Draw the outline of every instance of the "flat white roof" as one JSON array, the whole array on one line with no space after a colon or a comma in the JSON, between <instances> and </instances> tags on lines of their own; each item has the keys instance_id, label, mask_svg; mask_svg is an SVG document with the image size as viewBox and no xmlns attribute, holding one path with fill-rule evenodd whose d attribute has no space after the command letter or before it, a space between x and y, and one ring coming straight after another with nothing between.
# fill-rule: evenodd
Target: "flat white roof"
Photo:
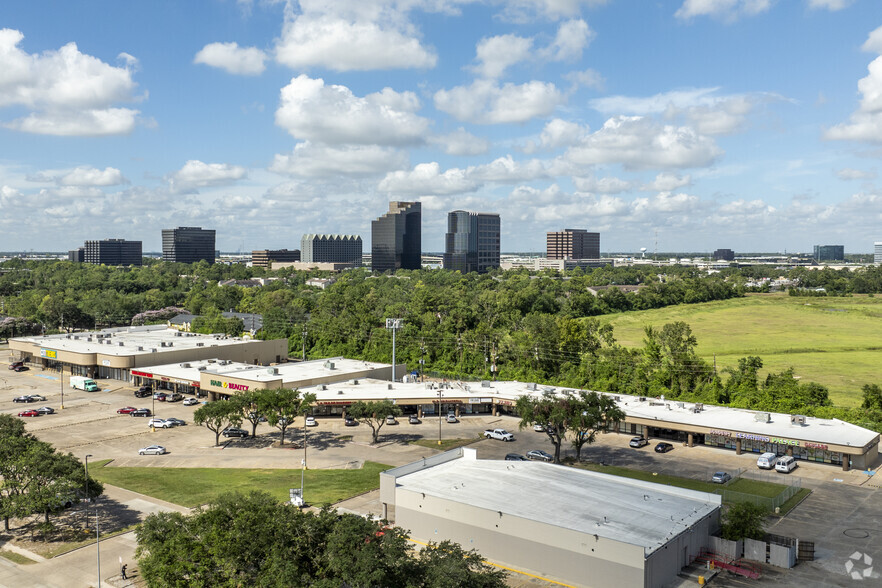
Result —
<instances>
[{"instance_id":1,"label":"flat white roof","mask_svg":"<svg viewBox=\"0 0 882 588\"><path fill-rule=\"evenodd\" d=\"M326 359L284 363L269 367L215 359L183 362L138 368L138 371L151 373L159 376L199 382L201 372L257 382L266 382L280 380L284 382L299 382L334 375L344 380L369 370L376 370L392 367L388 364L341 358ZM379 384L381 380L373 380Z\"/></svg>"},{"instance_id":2,"label":"flat white roof","mask_svg":"<svg viewBox=\"0 0 882 588\"><path fill-rule=\"evenodd\" d=\"M805 418L805 424L791 424L790 414L772 413L704 404L702 410L695 412L696 403L648 398L640 402L639 397L622 394L604 393L619 399L618 404L628 417L657 421L660 428L668 428L666 423L687 427L694 426L763 437L807 441L821 444L851 446L859 448L878 440L879 433L837 419ZM438 398L440 383L411 383L391 382L363 379L357 385L350 382L327 384L325 391L319 386L305 389L316 394L318 401L377 400L387 398L406 400ZM443 399L458 399L465 403L488 403L494 400L513 403L522 395L540 395L547 391L559 393L573 388L537 385L514 381L495 381L484 387L481 382L452 382L440 390ZM768 422L757 420L761 414L769 414Z\"/></svg>"},{"instance_id":3,"label":"flat white roof","mask_svg":"<svg viewBox=\"0 0 882 588\"><path fill-rule=\"evenodd\" d=\"M14 338L13 340L25 342L49 349L88 354L92 353L117 356L149 355L153 349L157 351L188 349L199 347L224 346L251 343L248 339L223 335L210 335L182 332L163 325L114 328L97 331Z\"/></svg>"},{"instance_id":4,"label":"flat white roof","mask_svg":"<svg viewBox=\"0 0 882 588\"><path fill-rule=\"evenodd\" d=\"M396 477L396 485L408 490L542 523L643 547L645 556L664 546L673 538L721 506L721 496L541 462L517 462L494 460L478 460L464 456L438 465Z\"/></svg>"}]
</instances>

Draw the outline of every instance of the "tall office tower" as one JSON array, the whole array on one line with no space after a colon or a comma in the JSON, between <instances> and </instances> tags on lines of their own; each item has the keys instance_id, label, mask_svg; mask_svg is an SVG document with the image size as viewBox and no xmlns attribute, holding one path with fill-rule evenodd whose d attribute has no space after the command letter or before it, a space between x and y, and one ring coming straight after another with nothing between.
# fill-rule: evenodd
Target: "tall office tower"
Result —
<instances>
[{"instance_id":1,"label":"tall office tower","mask_svg":"<svg viewBox=\"0 0 882 588\"><path fill-rule=\"evenodd\" d=\"M458 270L463 273L475 272L482 273L500 266L500 218L498 214L471 212L459 210L448 213L448 229L445 240L445 251L442 264L445 269Z\"/></svg>"},{"instance_id":2,"label":"tall office tower","mask_svg":"<svg viewBox=\"0 0 882 588\"><path fill-rule=\"evenodd\" d=\"M93 264L118 265L131 265L138 266L142 265L142 241L129 241L122 239L108 239L106 240L95 240L85 241L84 247L83 262Z\"/></svg>"},{"instance_id":3,"label":"tall office tower","mask_svg":"<svg viewBox=\"0 0 882 588\"><path fill-rule=\"evenodd\" d=\"M580 229L565 229L561 231L547 233L547 259L600 259L600 234Z\"/></svg>"},{"instance_id":4,"label":"tall office tower","mask_svg":"<svg viewBox=\"0 0 882 588\"><path fill-rule=\"evenodd\" d=\"M186 263L192 263L204 260L210 263L215 263L215 230L198 227L179 227L174 229L162 229L162 235L163 261Z\"/></svg>"},{"instance_id":5,"label":"tall office tower","mask_svg":"<svg viewBox=\"0 0 882 588\"><path fill-rule=\"evenodd\" d=\"M301 261L308 263L352 263L357 267L361 265L363 248L361 236L355 235L310 234L301 236Z\"/></svg>"},{"instance_id":6,"label":"tall office tower","mask_svg":"<svg viewBox=\"0 0 882 588\"><path fill-rule=\"evenodd\" d=\"M882 241L874 242L874 263L878 265L882 264Z\"/></svg>"},{"instance_id":7,"label":"tall office tower","mask_svg":"<svg viewBox=\"0 0 882 588\"><path fill-rule=\"evenodd\" d=\"M68 260L72 262L77 262L81 263L85 261L85 251L84 247L80 247L76 249L69 250L68 255Z\"/></svg>"},{"instance_id":8,"label":"tall office tower","mask_svg":"<svg viewBox=\"0 0 882 588\"><path fill-rule=\"evenodd\" d=\"M813 256L816 261L840 261L844 260L844 246L840 245L823 245L825 246L815 245L814 248L814 252Z\"/></svg>"},{"instance_id":9,"label":"tall office tower","mask_svg":"<svg viewBox=\"0 0 882 588\"><path fill-rule=\"evenodd\" d=\"M379 272L390 270L394 272L399 269L421 269L421 202L396 202L392 201L388 212L372 222L372 270Z\"/></svg>"},{"instance_id":10,"label":"tall office tower","mask_svg":"<svg viewBox=\"0 0 882 588\"><path fill-rule=\"evenodd\" d=\"M713 259L715 260L734 261L735 257L734 251L730 249L725 249L721 248L714 251L713 255Z\"/></svg>"},{"instance_id":11,"label":"tall office tower","mask_svg":"<svg viewBox=\"0 0 882 588\"><path fill-rule=\"evenodd\" d=\"M301 251L296 249L294 250L280 249L282 250L252 250L252 267L259 267L270 268L273 262L299 262L301 258Z\"/></svg>"}]
</instances>

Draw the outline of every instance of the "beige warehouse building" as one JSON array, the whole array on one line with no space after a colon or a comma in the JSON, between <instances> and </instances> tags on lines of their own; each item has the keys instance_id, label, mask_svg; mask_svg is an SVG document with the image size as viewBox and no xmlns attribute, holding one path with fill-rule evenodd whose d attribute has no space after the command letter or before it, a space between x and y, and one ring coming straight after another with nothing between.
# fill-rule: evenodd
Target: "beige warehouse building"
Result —
<instances>
[{"instance_id":1,"label":"beige warehouse building","mask_svg":"<svg viewBox=\"0 0 882 588\"><path fill-rule=\"evenodd\" d=\"M409 530L415 540L426 542L455 541L467 549L475 549L489 561L573 586L598 587L660 587L675 579L679 571L694 560L710 543L709 536L719 529L721 496L539 462L477 460L475 449L462 448L381 473L380 495L386 516L398 526Z\"/></svg>"},{"instance_id":2,"label":"beige warehouse building","mask_svg":"<svg viewBox=\"0 0 882 588\"><path fill-rule=\"evenodd\" d=\"M65 373L131 382L132 372L140 367L213 358L259 365L287 361L287 339L262 341L222 335L206 335L182 332L160 325L105 329L99 331L16 338L10 339L9 344L13 359L24 361L33 366L51 370L61 370Z\"/></svg>"}]
</instances>

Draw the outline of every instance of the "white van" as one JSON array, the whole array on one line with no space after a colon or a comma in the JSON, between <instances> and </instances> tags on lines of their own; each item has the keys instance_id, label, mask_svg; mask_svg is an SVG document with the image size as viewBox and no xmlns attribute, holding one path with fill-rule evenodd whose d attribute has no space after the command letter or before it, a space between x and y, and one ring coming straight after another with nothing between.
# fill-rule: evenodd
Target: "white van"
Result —
<instances>
[{"instance_id":1,"label":"white van","mask_svg":"<svg viewBox=\"0 0 882 588\"><path fill-rule=\"evenodd\" d=\"M789 473L797 467L797 463L795 459L791 456L784 456L777 459L775 466L776 472Z\"/></svg>"},{"instance_id":2,"label":"white van","mask_svg":"<svg viewBox=\"0 0 882 588\"><path fill-rule=\"evenodd\" d=\"M763 453L757 460L757 466L762 469L774 469L777 459L777 454L769 452L767 453Z\"/></svg>"}]
</instances>

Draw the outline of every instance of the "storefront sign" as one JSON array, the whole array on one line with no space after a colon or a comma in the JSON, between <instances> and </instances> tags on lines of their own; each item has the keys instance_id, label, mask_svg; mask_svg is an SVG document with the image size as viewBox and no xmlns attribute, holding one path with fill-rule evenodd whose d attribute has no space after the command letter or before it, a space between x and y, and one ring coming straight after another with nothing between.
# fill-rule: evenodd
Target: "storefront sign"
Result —
<instances>
[{"instance_id":1,"label":"storefront sign","mask_svg":"<svg viewBox=\"0 0 882 588\"><path fill-rule=\"evenodd\" d=\"M770 442L770 438L765 436L745 433L736 433L736 438L738 438L755 441L766 442Z\"/></svg>"},{"instance_id":2,"label":"storefront sign","mask_svg":"<svg viewBox=\"0 0 882 588\"><path fill-rule=\"evenodd\" d=\"M733 433L726 431L714 430L710 430L710 434L720 436L731 437Z\"/></svg>"},{"instance_id":3,"label":"storefront sign","mask_svg":"<svg viewBox=\"0 0 882 588\"><path fill-rule=\"evenodd\" d=\"M746 433L734 433L727 431L715 430L711 430L709 434L726 437L733 437L748 440L782 445L801 446L800 441L789 439L750 434ZM816 443L803 442L802 446L806 448L815 449L822 449L826 450L829 446Z\"/></svg>"},{"instance_id":4,"label":"storefront sign","mask_svg":"<svg viewBox=\"0 0 882 588\"><path fill-rule=\"evenodd\" d=\"M806 442L803 444L805 448L814 449L828 450L828 445L824 444Z\"/></svg>"},{"instance_id":5,"label":"storefront sign","mask_svg":"<svg viewBox=\"0 0 882 588\"><path fill-rule=\"evenodd\" d=\"M135 376L150 378L153 378L153 374L151 373L144 372L133 370L132 369L131 374Z\"/></svg>"},{"instance_id":6,"label":"storefront sign","mask_svg":"<svg viewBox=\"0 0 882 588\"><path fill-rule=\"evenodd\" d=\"M57 352L56 350L46 349L41 349L40 351L41 357L53 359L57 359Z\"/></svg>"},{"instance_id":7,"label":"storefront sign","mask_svg":"<svg viewBox=\"0 0 882 588\"><path fill-rule=\"evenodd\" d=\"M317 404L322 405L347 405L351 404L351 401L317 401Z\"/></svg>"},{"instance_id":8,"label":"storefront sign","mask_svg":"<svg viewBox=\"0 0 882 588\"><path fill-rule=\"evenodd\" d=\"M482 402L482 399L478 398L469 398L468 402L470 403L468 404L478 404Z\"/></svg>"},{"instance_id":9,"label":"storefront sign","mask_svg":"<svg viewBox=\"0 0 882 588\"><path fill-rule=\"evenodd\" d=\"M102 361L102 366L109 367L111 364L110 360L105 359L103 360Z\"/></svg>"},{"instance_id":10,"label":"storefront sign","mask_svg":"<svg viewBox=\"0 0 882 588\"><path fill-rule=\"evenodd\" d=\"M249 390L249 386L245 385L228 382L223 382L214 380L210 380L210 385L236 391L245 391Z\"/></svg>"},{"instance_id":11,"label":"storefront sign","mask_svg":"<svg viewBox=\"0 0 882 588\"><path fill-rule=\"evenodd\" d=\"M771 443L780 444L786 445L799 446L799 441L786 439L776 438L771 438L770 441Z\"/></svg>"}]
</instances>

